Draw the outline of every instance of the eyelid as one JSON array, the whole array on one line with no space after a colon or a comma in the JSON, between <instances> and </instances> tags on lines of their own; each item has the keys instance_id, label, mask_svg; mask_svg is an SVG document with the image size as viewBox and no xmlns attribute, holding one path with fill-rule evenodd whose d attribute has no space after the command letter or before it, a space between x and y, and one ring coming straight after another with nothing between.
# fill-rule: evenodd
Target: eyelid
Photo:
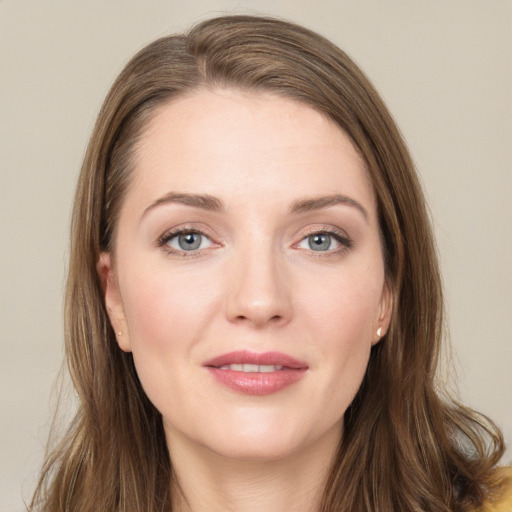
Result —
<instances>
[{"instance_id":1,"label":"eyelid","mask_svg":"<svg viewBox=\"0 0 512 512\"><path fill-rule=\"evenodd\" d=\"M353 239L343 230L330 225L315 225L307 228L300 235L300 239L292 245L294 248L298 248L298 244L304 241L308 237L319 234L326 234L332 236L342 247L325 251L316 251L304 249L306 251L316 252L315 256L325 256L330 254L339 253L351 248L353 245Z\"/></svg>"},{"instance_id":2,"label":"eyelid","mask_svg":"<svg viewBox=\"0 0 512 512\"><path fill-rule=\"evenodd\" d=\"M185 224L187 225L182 225L171 228L164 232L156 241L155 245L160 248L164 249L167 253L183 257L191 257L200 255L204 251L208 250L216 246L218 247L222 245L216 241L212 235L207 232L208 230L193 225ZM197 234L206 237L211 242L211 246L204 248L187 251L174 248L167 244L169 241L178 236L191 233Z\"/></svg>"}]
</instances>

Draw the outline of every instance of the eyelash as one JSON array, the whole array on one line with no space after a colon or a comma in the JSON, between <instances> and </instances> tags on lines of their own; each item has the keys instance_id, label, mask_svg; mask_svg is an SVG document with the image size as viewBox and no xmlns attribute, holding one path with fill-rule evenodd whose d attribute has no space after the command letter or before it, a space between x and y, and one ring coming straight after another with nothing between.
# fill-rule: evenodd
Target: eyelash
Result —
<instances>
[{"instance_id":1,"label":"eyelash","mask_svg":"<svg viewBox=\"0 0 512 512\"><path fill-rule=\"evenodd\" d=\"M182 235L193 234L200 235L210 240L215 246L220 244L215 244L207 234L198 228L186 227L176 229L166 232L157 240L157 246L162 248L169 254L175 255L175 256L188 258L200 255L202 251L206 250L208 249L200 249L187 251L183 250L176 250L168 245L171 240Z\"/></svg>"},{"instance_id":2,"label":"eyelash","mask_svg":"<svg viewBox=\"0 0 512 512\"><path fill-rule=\"evenodd\" d=\"M339 248L327 250L328 251L315 251L312 249L309 250L314 257L331 257L340 255L351 249L353 246L353 240L345 233L343 233L329 226L325 226L319 229L313 229L304 235L298 243L299 243L315 235L326 235L331 236L334 240L340 244Z\"/></svg>"},{"instance_id":3,"label":"eyelash","mask_svg":"<svg viewBox=\"0 0 512 512\"><path fill-rule=\"evenodd\" d=\"M219 246L205 232L199 229L190 227L183 227L164 233L157 241L157 246L162 248L169 254L187 258L199 256L203 252L209 248L192 250L188 251L184 250L176 250L168 245L170 241L177 237L182 235L193 234L200 235L210 240L213 244ZM353 241L346 234L342 234L338 231L330 227L326 226L319 229L312 230L304 235L294 247L310 237L317 235L327 235L332 237L341 247L324 251L315 251L311 249L308 251L315 257L327 257L341 254L347 251L353 247Z\"/></svg>"}]
</instances>

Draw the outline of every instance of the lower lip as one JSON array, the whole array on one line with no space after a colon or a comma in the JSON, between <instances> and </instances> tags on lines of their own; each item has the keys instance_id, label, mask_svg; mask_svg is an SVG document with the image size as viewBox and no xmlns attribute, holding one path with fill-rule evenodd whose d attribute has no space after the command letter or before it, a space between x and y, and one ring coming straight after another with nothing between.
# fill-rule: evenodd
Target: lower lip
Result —
<instances>
[{"instance_id":1,"label":"lower lip","mask_svg":"<svg viewBox=\"0 0 512 512\"><path fill-rule=\"evenodd\" d=\"M296 369L284 369L273 372L254 373L228 370L221 370L215 367L206 367L218 382L235 391L249 395L261 396L276 393L288 387L302 379L306 373L306 368Z\"/></svg>"}]
</instances>

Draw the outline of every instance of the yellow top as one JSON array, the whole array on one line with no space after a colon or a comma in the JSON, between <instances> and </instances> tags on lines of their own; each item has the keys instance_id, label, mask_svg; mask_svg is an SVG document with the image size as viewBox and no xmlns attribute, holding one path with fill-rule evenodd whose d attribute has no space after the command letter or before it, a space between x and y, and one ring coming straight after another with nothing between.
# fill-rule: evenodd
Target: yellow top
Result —
<instances>
[{"instance_id":1,"label":"yellow top","mask_svg":"<svg viewBox=\"0 0 512 512\"><path fill-rule=\"evenodd\" d=\"M502 468L507 480L505 486L505 490L503 495L499 501L492 503L485 504L478 512L512 512L512 467Z\"/></svg>"}]
</instances>

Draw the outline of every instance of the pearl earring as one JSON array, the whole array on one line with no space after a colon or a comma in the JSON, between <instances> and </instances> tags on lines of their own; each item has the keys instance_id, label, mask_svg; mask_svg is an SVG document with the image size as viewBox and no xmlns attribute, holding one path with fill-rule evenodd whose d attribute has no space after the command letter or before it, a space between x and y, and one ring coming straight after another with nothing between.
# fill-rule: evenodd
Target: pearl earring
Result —
<instances>
[{"instance_id":1,"label":"pearl earring","mask_svg":"<svg viewBox=\"0 0 512 512\"><path fill-rule=\"evenodd\" d=\"M377 330L377 336L380 338L382 335L382 329L380 326Z\"/></svg>"}]
</instances>

